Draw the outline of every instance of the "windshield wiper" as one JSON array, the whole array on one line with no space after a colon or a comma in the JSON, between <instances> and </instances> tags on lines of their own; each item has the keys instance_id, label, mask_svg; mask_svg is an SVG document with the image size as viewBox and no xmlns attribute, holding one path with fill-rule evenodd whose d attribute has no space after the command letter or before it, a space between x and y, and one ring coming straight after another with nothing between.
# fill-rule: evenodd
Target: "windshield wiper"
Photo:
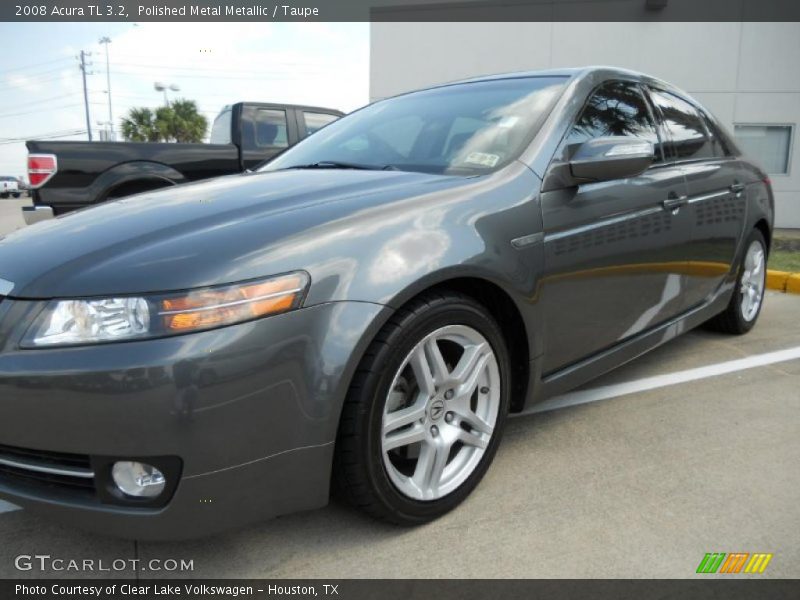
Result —
<instances>
[{"instance_id":1,"label":"windshield wiper","mask_svg":"<svg viewBox=\"0 0 800 600\"><path fill-rule=\"evenodd\" d=\"M309 164L289 166L279 170L298 169L344 169L367 170L399 170L398 168L392 165L376 165L352 163L337 161L321 161Z\"/></svg>"}]
</instances>

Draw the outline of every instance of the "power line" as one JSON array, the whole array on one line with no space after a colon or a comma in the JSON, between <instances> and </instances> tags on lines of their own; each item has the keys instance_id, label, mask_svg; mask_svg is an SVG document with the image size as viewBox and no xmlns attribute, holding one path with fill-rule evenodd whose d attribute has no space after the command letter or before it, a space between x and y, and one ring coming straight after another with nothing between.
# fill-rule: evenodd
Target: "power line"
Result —
<instances>
[{"instance_id":1,"label":"power line","mask_svg":"<svg viewBox=\"0 0 800 600\"><path fill-rule=\"evenodd\" d=\"M61 58L25 66L8 68L9 69L4 69L4 72L7 72L33 69L42 66L53 64L58 62L62 62L71 61L71 58L67 57Z\"/></svg>"},{"instance_id":2,"label":"power line","mask_svg":"<svg viewBox=\"0 0 800 600\"><path fill-rule=\"evenodd\" d=\"M261 74L270 71L263 69L232 69L222 66L217 67L209 66L200 67L171 65L167 64L147 64L137 63L115 62L115 66L168 70L175 70L198 71L205 72L214 71L228 73L257 74ZM312 71L317 70L323 70L328 67L315 64L296 63L300 66ZM292 63L281 63L292 70L297 70L297 66L293 66Z\"/></svg>"},{"instance_id":3,"label":"power line","mask_svg":"<svg viewBox=\"0 0 800 600\"><path fill-rule=\"evenodd\" d=\"M88 132L84 129L76 129L78 130L73 130L41 134L25 136L26 137L11 139L12 138L0 139L0 145L6 145L26 142L28 140L40 140L53 139L83 135Z\"/></svg>"},{"instance_id":4,"label":"power line","mask_svg":"<svg viewBox=\"0 0 800 600\"><path fill-rule=\"evenodd\" d=\"M58 96L26 102L16 105L9 105L0 107L0 109L5 110L13 110L17 108L26 107L33 105L40 104L57 100L62 100L74 96L78 95L77 91L72 93L62 94Z\"/></svg>"},{"instance_id":5,"label":"power line","mask_svg":"<svg viewBox=\"0 0 800 600\"><path fill-rule=\"evenodd\" d=\"M76 129L74 128L68 128L66 129L56 130L39 134L33 135L27 135L23 137L4 138L0 138L0 142L5 141L14 141L31 139L33 137L49 136L50 135L60 134L73 131Z\"/></svg>"},{"instance_id":6,"label":"power line","mask_svg":"<svg viewBox=\"0 0 800 600\"><path fill-rule=\"evenodd\" d=\"M253 81L255 75L273 80L278 79L287 80L298 79L308 76L299 73L291 74L285 74L273 73L266 71L248 76L202 75L197 75L179 74L171 75L172 78L183 79L191 79L240 80ZM135 75L140 76L145 75L145 73L120 70L116 70L116 72L127 75Z\"/></svg>"},{"instance_id":7,"label":"power line","mask_svg":"<svg viewBox=\"0 0 800 600\"><path fill-rule=\"evenodd\" d=\"M13 117L36 113L41 113L54 111L77 107L82 105L82 103L72 103L74 104L61 105L50 107L43 108L41 107L30 111L18 112L16 113L0 114L0 119ZM89 104L96 105L103 103L93 102Z\"/></svg>"}]
</instances>

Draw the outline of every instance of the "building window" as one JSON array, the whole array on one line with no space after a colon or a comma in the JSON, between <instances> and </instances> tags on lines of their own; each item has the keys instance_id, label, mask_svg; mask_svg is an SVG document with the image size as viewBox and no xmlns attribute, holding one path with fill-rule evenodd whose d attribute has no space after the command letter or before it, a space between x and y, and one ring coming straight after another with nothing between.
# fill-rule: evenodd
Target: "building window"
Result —
<instances>
[{"instance_id":1,"label":"building window","mask_svg":"<svg viewBox=\"0 0 800 600\"><path fill-rule=\"evenodd\" d=\"M789 170L792 141L794 128L790 125L735 125L735 137L739 145L745 154L758 161L769 174L788 174Z\"/></svg>"}]
</instances>

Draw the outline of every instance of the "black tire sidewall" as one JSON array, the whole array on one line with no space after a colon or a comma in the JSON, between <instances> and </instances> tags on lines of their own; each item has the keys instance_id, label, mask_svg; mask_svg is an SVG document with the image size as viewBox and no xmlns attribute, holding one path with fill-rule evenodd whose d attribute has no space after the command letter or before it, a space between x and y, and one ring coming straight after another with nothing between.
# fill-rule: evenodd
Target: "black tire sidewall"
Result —
<instances>
[{"instance_id":1,"label":"black tire sidewall","mask_svg":"<svg viewBox=\"0 0 800 600\"><path fill-rule=\"evenodd\" d=\"M382 356L376 357L380 363L381 374L364 391L372 398L361 429L366 433L364 452L367 474L374 492L385 506L402 522L417 523L428 521L449 511L465 499L477 485L490 465L499 444L509 405L511 384L508 352L500 328L481 306L463 299L447 299L421 314L415 314L396 331ZM383 463L381 444L382 419L389 388L402 363L417 343L429 333L447 325L465 325L475 329L488 340L497 359L501 381L501 394L496 423L492 437L480 462L464 483L448 495L434 501L420 501L409 498L400 492L390 480Z\"/></svg>"}]
</instances>

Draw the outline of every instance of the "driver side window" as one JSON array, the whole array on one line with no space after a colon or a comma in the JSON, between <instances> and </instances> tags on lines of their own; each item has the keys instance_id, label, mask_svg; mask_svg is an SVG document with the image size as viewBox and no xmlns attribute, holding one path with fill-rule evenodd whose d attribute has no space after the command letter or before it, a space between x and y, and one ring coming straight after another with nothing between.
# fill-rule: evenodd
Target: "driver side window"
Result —
<instances>
[{"instance_id":1,"label":"driver side window","mask_svg":"<svg viewBox=\"0 0 800 600\"><path fill-rule=\"evenodd\" d=\"M635 137L652 142L656 149L656 163L662 160L659 137L649 109L639 88L634 84L623 82L612 82L604 85L592 94L583 109L581 114L565 138L563 145L568 157L572 156L579 145L594 138L613 136Z\"/></svg>"}]
</instances>

